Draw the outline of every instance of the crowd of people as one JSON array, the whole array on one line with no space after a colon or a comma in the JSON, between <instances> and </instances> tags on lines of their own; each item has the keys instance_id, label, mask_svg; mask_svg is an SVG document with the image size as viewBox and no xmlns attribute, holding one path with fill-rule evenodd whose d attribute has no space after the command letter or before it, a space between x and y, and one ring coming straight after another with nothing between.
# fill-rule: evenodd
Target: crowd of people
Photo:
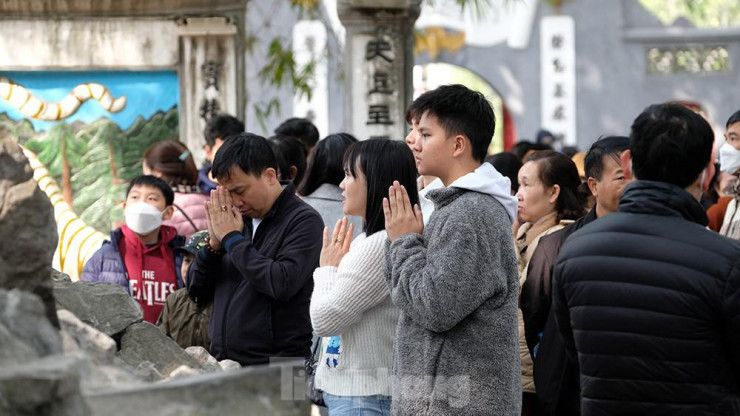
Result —
<instances>
[{"instance_id":1,"label":"crowd of people","mask_svg":"<svg viewBox=\"0 0 740 416\"><path fill-rule=\"evenodd\" d=\"M207 165L198 171L190 151L178 141L158 142L143 153L143 175L130 182L124 204L125 221L84 267L82 280L121 284L142 307L144 320L159 326L182 347L201 345L219 360L232 359L244 366L269 364L276 357L311 358L316 365L313 400L327 407L330 416L369 414L380 415L740 415L740 214L740 110L729 118L717 165L713 130L703 116L679 103L652 104L636 117L628 136L601 137L584 153L553 151L548 133L535 143L522 142L505 153L487 155L496 122L491 104L481 94L460 85L446 85L420 95L406 110L409 132L404 140L373 139L360 141L348 133L331 134L319 141L319 131L306 119L287 119L269 139L246 132L240 120L222 113L209 120L204 132Z\"/></svg>"}]
</instances>

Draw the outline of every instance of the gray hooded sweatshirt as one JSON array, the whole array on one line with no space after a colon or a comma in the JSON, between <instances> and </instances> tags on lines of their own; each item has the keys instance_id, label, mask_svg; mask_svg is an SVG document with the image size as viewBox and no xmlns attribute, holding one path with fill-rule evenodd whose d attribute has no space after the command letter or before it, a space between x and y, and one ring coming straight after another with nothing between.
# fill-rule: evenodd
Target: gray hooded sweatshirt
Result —
<instances>
[{"instance_id":1,"label":"gray hooded sweatshirt","mask_svg":"<svg viewBox=\"0 0 740 416\"><path fill-rule=\"evenodd\" d=\"M447 187L431 191L428 195L435 205L435 210L422 234L407 234L390 243L386 251L386 274L392 300L401 311L394 346L394 368L392 414L400 415L519 415L521 404L520 363L517 320L518 272L511 227L516 211L516 199L510 196L510 181L486 163L475 171L460 178Z\"/></svg>"}]
</instances>

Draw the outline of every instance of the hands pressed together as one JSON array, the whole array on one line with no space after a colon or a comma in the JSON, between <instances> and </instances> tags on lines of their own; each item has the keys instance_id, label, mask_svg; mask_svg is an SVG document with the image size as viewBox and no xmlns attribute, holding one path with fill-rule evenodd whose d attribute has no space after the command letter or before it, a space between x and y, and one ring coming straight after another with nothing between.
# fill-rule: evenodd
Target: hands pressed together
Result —
<instances>
[{"instance_id":1,"label":"hands pressed together","mask_svg":"<svg viewBox=\"0 0 740 416\"><path fill-rule=\"evenodd\" d=\"M408 193L404 186L400 185L398 181L394 181L393 185L389 189L389 197L383 199L383 207L385 219L385 225L388 238L392 241L403 235L411 233L421 234L423 231L423 218L421 210L417 203L412 207Z\"/></svg>"},{"instance_id":2,"label":"hands pressed together","mask_svg":"<svg viewBox=\"0 0 740 416\"><path fill-rule=\"evenodd\" d=\"M325 227L323 233L323 240L322 249L320 255L320 267L330 266L337 267L344 256L349 251L352 239L354 228L353 224L348 224L348 219L345 217L337 221L330 239L329 238L329 228Z\"/></svg>"},{"instance_id":3,"label":"hands pressed together","mask_svg":"<svg viewBox=\"0 0 740 416\"><path fill-rule=\"evenodd\" d=\"M389 196L383 199L383 208L385 219L385 226L388 238L392 241L405 234L423 232L423 218L421 210L418 204L412 206L407 191L397 180L389 189ZM234 205L228 190L219 185L216 189L211 191L210 200L205 202L211 248L216 251L220 250L223 237L233 231L242 232L244 225L242 215ZM320 266L337 266L344 256L349 250L354 229L353 225L348 223L348 219L345 217L336 223L330 239L328 226L324 228L322 250L320 256Z\"/></svg>"},{"instance_id":4,"label":"hands pressed together","mask_svg":"<svg viewBox=\"0 0 740 416\"><path fill-rule=\"evenodd\" d=\"M224 236L233 231L242 232L244 225L242 216L238 209L234 206L228 190L219 185L216 189L211 191L210 200L205 202L210 242L209 244L213 250L218 251L221 249L221 243Z\"/></svg>"}]
</instances>

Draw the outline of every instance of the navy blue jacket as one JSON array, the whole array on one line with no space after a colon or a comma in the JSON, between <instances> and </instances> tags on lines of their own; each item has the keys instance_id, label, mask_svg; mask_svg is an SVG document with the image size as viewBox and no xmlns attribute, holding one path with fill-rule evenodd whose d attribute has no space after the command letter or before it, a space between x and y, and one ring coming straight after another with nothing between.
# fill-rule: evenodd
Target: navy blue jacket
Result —
<instances>
[{"instance_id":1,"label":"navy blue jacket","mask_svg":"<svg viewBox=\"0 0 740 416\"><path fill-rule=\"evenodd\" d=\"M580 369L581 411L584 416L607 415L740 415L740 243L717 234L705 228L708 220L703 208L693 196L679 187L662 182L636 181L627 186L620 200L619 211L585 226L567 239L562 248L554 271L553 292L553 307L558 328L570 356L576 358Z\"/></svg>"},{"instance_id":2,"label":"navy blue jacket","mask_svg":"<svg viewBox=\"0 0 740 416\"><path fill-rule=\"evenodd\" d=\"M100 249L94 253L84 266L80 280L92 282L106 282L120 285L130 294L129 279L118 246L123 233L119 227L111 232L109 240L104 241ZM184 286L181 274L181 269L183 254L177 250L174 257L177 280L177 287L179 288ZM178 235L169 243L172 248L182 247L185 243L185 237Z\"/></svg>"},{"instance_id":3,"label":"navy blue jacket","mask_svg":"<svg viewBox=\"0 0 740 416\"><path fill-rule=\"evenodd\" d=\"M188 288L191 298L201 301L213 300L214 307L211 322L211 354L219 360L232 359L244 366L269 363L271 357L305 358L309 355L312 336L309 308L313 285L312 275L317 266L322 245L323 221L319 214L295 194L295 187L289 182L258 227L253 239L251 218L246 218L243 233L235 231L224 236L222 244L226 252L223 256L212 255L205 247L199 251L188 272Z\"/></svg>"},{"instance_id":4,"label":"navy blue jacket","mask_svg":"<svg viewBox=\"0 0 740 416\"><path fill-rule=\"evenodd\" d=\"M217 188L218 184L213 181L209 178L209 174L211 170L211 165L209 164L199 170L198 175L197 185L200 191L204 194L210 196L210 191Z\"/></svg>"}]
</instances>

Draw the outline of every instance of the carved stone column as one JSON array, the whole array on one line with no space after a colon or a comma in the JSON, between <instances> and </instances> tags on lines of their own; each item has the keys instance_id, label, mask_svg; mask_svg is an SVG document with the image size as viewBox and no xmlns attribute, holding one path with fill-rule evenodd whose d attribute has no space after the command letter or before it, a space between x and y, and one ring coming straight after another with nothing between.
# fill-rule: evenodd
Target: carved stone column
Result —
<instances>
[{"instance_id":1,"label":"carved stone column","mask_svg":"<svg viewBox=\"0 0 740 416\"><path fill-rule=\"evenodd\" d=\"M180 81L180 138L192 152L199 166L204 160L203 146L205 142L202 132L208 119L216 113L222 112L239 117L238 98L239 84L237 67L239 50L237 46L238 31L234 23L223 17L214 18L188 18L179 22L179 30L181 50Z\"/></svg>"},{"instance_id":2,"label":"carved stone column","mask_svg":"<svg viewBox=\"0 0 740 416\"><path fill-rule=\"evenodd\" d=\"M339 0L337 7L339 16L346 29L345 56L345 128L361 140L376 137L385 137L393 139L403 139L406 134L405 111L413 96L412 70L414 62L413 51L414 40L413 27L420 11L420 0Z\"/></svg>"}]
</instances>

